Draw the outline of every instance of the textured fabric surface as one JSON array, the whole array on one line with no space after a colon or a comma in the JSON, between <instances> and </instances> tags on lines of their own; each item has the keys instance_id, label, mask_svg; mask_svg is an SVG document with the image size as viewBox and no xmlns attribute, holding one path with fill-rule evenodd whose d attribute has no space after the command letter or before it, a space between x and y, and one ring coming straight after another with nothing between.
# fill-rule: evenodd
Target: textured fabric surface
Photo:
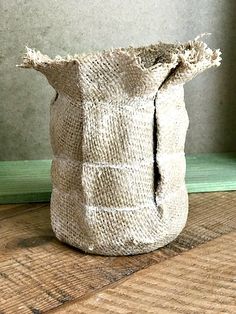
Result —
<instances>
[{"instance_id":1,"label":"textured fabric surface","mask_svg":"<svg viewBox=\"0 0 236 314\"><path fill-rule=\"evenodd\" d=\"M207 68L220 65L220 52L209 49L203 42L197 39L183 44L159 44L139 48L115 49L92 54L63 58L57 56L54 60L29 48L21 66L35 69L44 74L57 93L51 104L51 117L50 130L54 159L52 165L52 176L53 190L51 200L51 217L53 229L58 239L88 252L105 255L120 255L137 254L151 251L163 246L176 238L185 225L188 211L188 198L184 180L185 176L185 166L184 145L188 122L188 117L185 109L183 84Z\"/></svg>"}]
</instances>

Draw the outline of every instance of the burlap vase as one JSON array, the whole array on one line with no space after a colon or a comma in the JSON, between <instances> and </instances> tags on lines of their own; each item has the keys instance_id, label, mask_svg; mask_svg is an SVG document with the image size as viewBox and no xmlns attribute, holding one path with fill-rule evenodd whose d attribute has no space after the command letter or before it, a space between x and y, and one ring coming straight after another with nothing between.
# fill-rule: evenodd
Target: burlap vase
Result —
<instances>
[{"instance_id":1,"label":"burlap vase","mask_svg":"<svg viewBox=\"0 0 236 314\"><path fill-rule=\"evenodd\" d=\"M56 91L56 95L51 104L51 119L50 126L51 140L54 156L52 164L52 180L53 188L51 200L51 217L52 227L58 239L90 253L106 255L125 255L149 252L165 245L177 237L185 225L188 211L188 198L185 183L185 166L184 144L189 121L184 102L183 84L207 68L220 65L220 52L210 50L199 38L184 44L166 44L160 43L148 47L121 49L114 49L94 54L69 56L65 58L57 57L53 60L39 52L28 49L22 67L35 69L43 73Z\"/></svg>"}]
</instances>

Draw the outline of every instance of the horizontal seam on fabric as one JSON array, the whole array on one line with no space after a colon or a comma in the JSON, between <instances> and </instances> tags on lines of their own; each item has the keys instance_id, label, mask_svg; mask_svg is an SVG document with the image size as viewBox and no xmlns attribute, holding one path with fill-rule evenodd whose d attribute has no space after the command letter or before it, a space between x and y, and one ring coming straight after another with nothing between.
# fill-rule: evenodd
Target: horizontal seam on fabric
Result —
<instances>
[{"instance_id":1,"label":"horizontal seam on fabric","mask_svg":"<svg viewBox=\"0 0 236 314\"><path fill-rule=\"evenodd\" d=\"M93 167L100 166L114 167L125 166L132 167L132 165L138 165L142 164L147 165L152 163L155 161L152 159L145 159L140 161L136 161L132 163L116 163L102 162L95 161L93 162L77 160L69 158L67 158L59 156L54 156L53 159L56 160L68 162L71 162L83 164L90 166L95 166ZM168 153L157 153L156 158L158 159L162 159L166 158L169 159L176 158L176 156L185 156L185 153L181 152L171 153L172 152Z\"/></svg>"},{"instance_id":2,"label":"horizontal seam on fabric","mask_svg":"<svg viewBox=\"0 0 236 314\"><path fill-rule=\"evenodd\" d=\"M171 199L175 196L179 194L178 193L182 191L186 191L185 183L178 188L178 189L173 192L169 193L164 197L156 197L156 204L153 202L147 203L143 205L139 205L134 207L112 207L98 206L88 205L81 203L80 202L80 206L84 207L86 210L90 210L94 211L98 210L99 211L108 211L112 212L117 211L138 211L146 208L147 209L151 207L153 209L151 210L156 210L160 206L166 201ZM71 193L61 191L57 188L53 186L53 191L56 191L56 193L70 195L71 197ZM77 193L72 193L75 194Z\"/></svg>"}]
</instances>

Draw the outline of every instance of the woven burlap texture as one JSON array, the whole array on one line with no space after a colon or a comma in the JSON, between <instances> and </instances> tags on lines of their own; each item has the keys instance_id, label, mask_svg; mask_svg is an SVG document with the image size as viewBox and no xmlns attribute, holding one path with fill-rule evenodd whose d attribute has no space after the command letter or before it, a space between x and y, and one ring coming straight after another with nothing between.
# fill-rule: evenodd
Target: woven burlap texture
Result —
<instances>
[{"instance_id":1,"label":"woven burlap texture","mask_svg":"<svg viewBox=\"0 0 236 314\"><path fill-rule=\"evenodd\" d=\"M58 239L87 252L104 255L127 255L149 252L165 245L177 237L185 225L188 211L188 197L185 184L185 167L184 144L189 121L184 102L183 84L204 70L220 64L220 50L212 51L198 38L183 44L168 44L160 43L146 47L125 49L121 48L85 55L69 56L65 58L57 57L53 60L37 51L28 48L22 67L35 69L43 73L56 91L56 95L51 104L50 134L54 157L52 164L52 176L51 217L52 227Z\"/></svg>"}]
</instances>

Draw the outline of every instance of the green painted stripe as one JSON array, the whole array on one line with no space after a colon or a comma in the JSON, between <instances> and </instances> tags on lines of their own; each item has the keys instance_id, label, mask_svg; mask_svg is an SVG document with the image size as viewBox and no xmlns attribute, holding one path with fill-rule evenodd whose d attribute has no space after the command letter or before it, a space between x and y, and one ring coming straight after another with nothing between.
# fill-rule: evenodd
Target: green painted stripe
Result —
<instances>
[{"instance_id":1,"label":"green painted stripe","mask_svg":"<svg viewBox=\"0 0 236 314\"><path fill-rule=\"evenodd\" d=\"M13 203L40 202L49 201L51 192L50 173L51 160L31 160L29 161L4 161L0 162L0 204ZM207 154L191 155L187 156L187 167L186 182L189 193L198 192L227 191L236 190L236 153L226 153L224 154Z\"/></svg>"}]
</instances>

